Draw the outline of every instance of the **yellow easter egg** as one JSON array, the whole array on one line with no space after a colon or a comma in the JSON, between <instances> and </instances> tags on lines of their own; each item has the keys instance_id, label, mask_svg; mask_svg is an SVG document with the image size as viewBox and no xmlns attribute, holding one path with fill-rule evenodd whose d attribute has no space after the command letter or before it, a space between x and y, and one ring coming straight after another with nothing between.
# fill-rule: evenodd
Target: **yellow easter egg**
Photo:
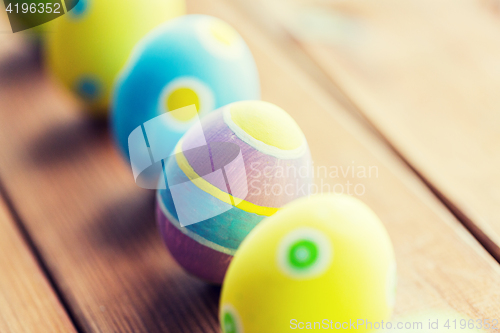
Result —
<instances>
[{"instance_id":1,"label":"yellow easter egg","mask_svg":"<svg viewBox=\"0 0 500 333\"><path fill-rule=\"evenodd\" d=\"M225 277L220 302L220 323L224 333L288 332L292 329L339 329L343 331L369 332L361 322L380 322L390 318L395 300L396 270L394 253L390 239L382 223L373 211L361 201L350 196L322 195L297 200L285 206L272 217L267 218L254 228L239 247Z\"/></svg>"},{"instance_id":2,"label":"yellow easter egg","mask_svg":"<svg viewBox=\"0 0 500 333\"><path fill-rule=\"evenodd\" d=\"M89 111L98 116L105 116L109 105L112 88L115 78L126 62L134 46L144 35L157 26L167 20L185 14L185 0L132 0L128 1L114 0L80 0L76 6L66 14L54 20L47 38L47 60L50 71L58 77L62 83L77 94L86 104Z\"/></svg>"}]
</instances>

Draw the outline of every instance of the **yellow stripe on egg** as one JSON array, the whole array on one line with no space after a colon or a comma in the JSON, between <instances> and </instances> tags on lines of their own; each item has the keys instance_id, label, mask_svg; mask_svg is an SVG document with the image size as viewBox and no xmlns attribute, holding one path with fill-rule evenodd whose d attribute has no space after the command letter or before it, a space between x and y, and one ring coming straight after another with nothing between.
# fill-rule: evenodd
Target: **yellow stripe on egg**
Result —
<instances>
[{"instance_id":1,"label":"yellow stripe on egg","mask_svg":"<svg viewBox=\"0 0 500 333\"><path fill-rule=\"evenodd\" d=\"M270 216L277 212L279 208L260 206L239 198L237 198L223 191L206 180L197 174L195 170L191 166L185 156L181 148L183 139L181 139L178 143L174 151L175 156L178 166L191 181L199 188L225 203L232 205L244 211L257 214L263 216ZM234 202L239 202L235 206Z\"/></svg>"}]
</instances>

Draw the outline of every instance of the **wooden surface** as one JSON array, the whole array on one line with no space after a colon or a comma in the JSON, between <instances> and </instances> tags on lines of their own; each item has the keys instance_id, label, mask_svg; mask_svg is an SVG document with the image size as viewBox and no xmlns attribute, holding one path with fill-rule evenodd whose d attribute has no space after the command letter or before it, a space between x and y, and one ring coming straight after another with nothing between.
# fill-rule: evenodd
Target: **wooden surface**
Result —
<instances>
[{"instance_id":1,"label":"wooden surface","mask_svg":"<svg viewBox=\"0 0 500 333\"><path fill-rule=\"evenodd\" d=\"M164 247L156 230L153 213L154 195L135 186L130 170L115 150L105 125L95 123L85 117L79 105L41 69L29 48L15 35L1 34L0 42L0 176L5 192L45 265L47 274L60 292L59 297L80 332L218 332L217 313L219 289L190 277L177 266ZM424 309L454 309L473 318L500 318L500 267L496 262L406 164L399 159L385 143L339 103L294 60L292 54L257 25L252 17L229 0L192 0L187 3L189 12L215 15L229 22L243 35L255 56L262 81L263 99L283 107L297 120L307 137L316 166L359 167L377 167L371 178L345 176L317 178L318 184L361 184L365 191L361 198L375 210L386 226L394 244L398 263L398 291L395 316L400 316Z\"/></svg>"},{"instance_id":2,"label":"wooden surface","mask_svg":"<svg viewBox=\"0 0 500 333\"><path fill-rule=\"evenodd\" d=\"M17 332L76 332L63 307L60 303L55 293L38 264L31 250L23 238L22 233L18 230L13 218L9 213L3 198L0 195L0 332L4 333Z\"/></svg>"},{"instance_id":3,"label":"wooden surface","mask_svg":"<svg viewBox=\"0 0 500 333\"><path fill-rule=\"evenodd\" d=\"M265 13L268 29L279 24L330 78L352 103L351 111L362 113L436 191L462 221L500 262L500 57L500 8L498 1L457 0L386 0L378 1L362 0L329 2L310 0L260 0L243 3L253 14Z\"/></svg>"}]
</instances>

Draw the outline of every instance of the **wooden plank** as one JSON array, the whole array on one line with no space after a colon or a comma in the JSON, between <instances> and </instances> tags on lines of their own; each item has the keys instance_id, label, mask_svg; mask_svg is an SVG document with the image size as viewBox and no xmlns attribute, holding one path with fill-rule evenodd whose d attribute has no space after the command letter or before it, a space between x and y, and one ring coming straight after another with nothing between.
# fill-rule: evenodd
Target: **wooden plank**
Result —
<instances>
[{"instance_id":1,"label":"wooden plank","mask_svg":"<svg viewBox=\"0 0 500 333\"><path fill-rule=\"evenodd\" d=\"M267 13L267 27L278 24L288 32L302 48L330 77L335 84L353 101L351 110L363 113L367 118L395 148L430 184L468 228L500 262L500 137L500 95L497 90L500 85L500 19L498 1L456 0L391 0L375 1L363 0L328 2L309 0L304 1L262 0L246 3L253 13Z\"/></svg>"},{"instance_id":2,"label":"wooden plank","mask_svg":"<svg viewBox=\"0 0 500 333\"><path fill-rule=\"evenodd\" d=\"M67 314L38 264L29 247L24 240L7 208L3 199L0 195L0 332L10 333L47 332L76 332Z\"/></svg>"},{"instance_id":3,"label":"wooden plank","mask_svg":"<svg viewBox=\"0 0 500 333\"><path fill-rule=\"evenodd\" d=\"M153 194L136 188L128 168L118 155L104 127L94 124L78 111L79 106L22 54L18 53L0 61L0 67L11 67L13 62L19 63L18 69L0 77L0 172L13 202L81 326L86 332L218 332L216 317L218 290L186 275L166 252L155 229L153 213ZM255 56L261 75L264 99L282 106L296 119L306 134L317 166L375 166L379 171L370 178L343 177L324 177L324 182L330 186L348 181L365 187L363 198L384 221L394 242L398 260L399 286L396 313L403 314L419 309L438 308L453 308L475 318L499 318L500 314L495 302L500 295L500 268L428 190L378 139L354 122L340 106L300 69L244 16L228 2L213 0L193 0L188 2L190 12L211 14L225 19L238 29L248 42Z\"/></svg>"},{"instance_id":4,"label":"wooden plank","mask_svg":"<svg viewBox=\"0 0 500 333\"><path fill-rule=\"evenodd\" d=\"M0 143L0 176L5 170L4 180L6 191L12 195L12 201L41 255L46 260L48 268L75 316L78 324L86 332L216 332L219 328L216 320L219 288L207 285L185 274L168 254L156 229L154 217L154 193L136 188L129 170L109 139L105 124L97 124L86 118L75 100L48 78L29 48L17 35L0 34L0 49L8 45L8 49L0 51L3 56L0 62Z\"/></svg>"}]
</instances>

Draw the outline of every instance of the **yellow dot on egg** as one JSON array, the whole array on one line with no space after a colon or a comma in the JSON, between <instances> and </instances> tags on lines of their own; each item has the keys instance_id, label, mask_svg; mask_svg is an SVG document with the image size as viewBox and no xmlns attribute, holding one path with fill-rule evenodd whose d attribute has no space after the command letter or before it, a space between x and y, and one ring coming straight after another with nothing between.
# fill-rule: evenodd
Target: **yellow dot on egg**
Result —
<instances>
[{"instance_id":1,"label":"yellow dot on egg","mask_svg":"<svg viewBox=\"0 0 500 333\"><path fill-rule=\"evenodd\" d=\"M238 38L238 34L236 30L226 23L222 21L218 20L214 20L210 25L209 30L212 35L216 40L225 45L228 46L232 45Z\"/></svg>"},{"instance_id":2,"label":"yellow dot on egg","mask_svg":"<svg viewBox=\"0 0 500 333\"><path fill-rule=\"evenodd\" d=\"M198 112L200 111L200 99L197 93L193 89L186 87L181 87L174 90L170 93L166 99L166 110L169 111L177 110L177 109L194 104ZM187 113L172 113L173 117L180 121L186 122L192 119L194 115Z\"/></svg>"},{"instance_id":3,"label":"yellow dot on egg","mask_svg":"<svg viewBox=\"0 0 500 333\"><path fill-rule=\"evenodd\" d=\"M284 150L293 150L299 148L304 142L304 138L300 128L290 115L287 114L284 110L273 104L260 101L244 101L233 104L230 110L231 118L235 124L252 137L268 145Z\"/></svg>"}]
</instances>

